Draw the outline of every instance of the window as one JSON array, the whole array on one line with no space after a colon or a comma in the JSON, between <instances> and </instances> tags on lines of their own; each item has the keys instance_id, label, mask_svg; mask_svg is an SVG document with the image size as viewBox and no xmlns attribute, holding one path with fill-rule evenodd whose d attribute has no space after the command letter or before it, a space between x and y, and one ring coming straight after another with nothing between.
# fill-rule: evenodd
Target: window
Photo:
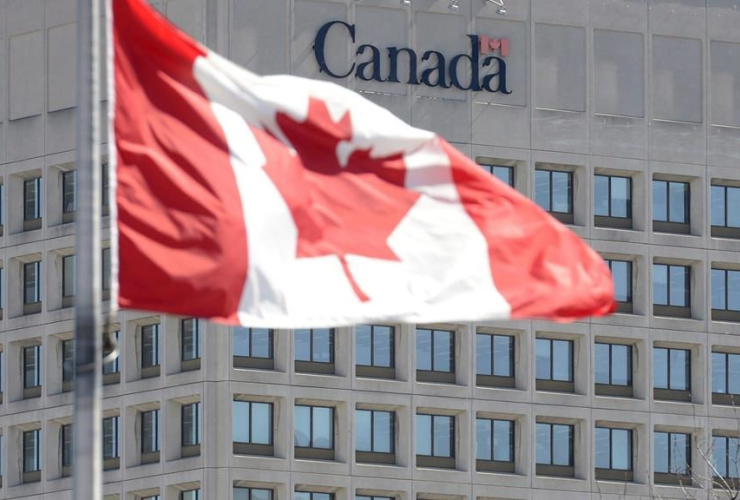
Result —
<instances>
[{"instance_id":1,"label":"window","mask_svg":"<svg viewBox=\"0 0 740 500\"><path fill-rule=\"evenodd\" d=\"M233 489L233 500L273 500L273 491L268 489L263 489L243 487L239 487L235 486Z\"/></svg>"},{"instance_id":2,"label":"window","mask_svg":"<svg viewBox=\"0 0 740 500\"><path fill-rule=\"evenodd\" d=\"M119 435L119 416L111 416L103 419L103 450L104 470L118 469L120 464Z\"/></svg>"},{"instance_id":3,"label":"window","mask_svg":"<svg viewBox=\"0 0 740 500\"><path fill-rule=\"evenodd\" d=\"M40 434L40 429L24 431L22 436L23 446L23 483L39 482L41 478L40 445L41 447Z\"/></svg>"},{"instance_id":4,"label":"window","mask_svg":"<svg viewBox=\"0 0 740 500\"><path fill-rule=\"evenodd\" d=\"M536 390L548 390L564 392L574 392L575 388L573 378L573 342L569 340L558 340L543 338L536 338Z\"/></svg>"},{"instance_id":5,"label":"window","mask_svg":"<svg viewBox=\"0 0 740 500\"><path fill-rule=\"evenodd\" d=\"M69 476L71 471L73 451L73 430L71 424L61 425L60 436L61 456L62 476Z\"/></svg>"},{"instance_id":6,"label":"window","mask_svg":"<svg viewBox=\"0 0 740 500\"><path fill-rule=\"evenodd\" d=\"M653 264L653 294L654 314L664 316L690 317L690 267L679 265Z\"/></svg>"},{"instance_id":7,"label":"window","mask_svg":"<svg viewBox=\"0 0 740 500\"><path fill-rule=\"evenodd\" d=\"M23 394L24 398L40 397L41 393L41 345L34 345L23 348L23 385L24 389Z\"/></svg>"},{"instance_id":8,"label":"window","mask_svg":"<svg viewBox=\"0 0 740 500\"><path fill-rule=\"evenodd\" d=\"M691 457L691 438L690 434L663 432L656 431L654 434L654 460L655 482L667 484L689 484L691 481L690 477Z\"/></svg>"},{"instance_id":9,"label":"window","mask_svg":"<svg viewBox=\"0 0 740 500\"><path fill-rule=\"evenodd\" d=\"M160 496L159 495L156 495L152 496L142 497L141 500L161 500Z\"/></svg>"},{"instance_id":10,"label":"window","mask_svg":"<svg viewBox=\"0 0 740 500\"><path fill-rule=\"evenodd\" d=\"M293 500L334 500L334 494L330 493L311 492L297 491L296 489Z\"/></svg>"},{"instance_id":11,"label":"window","mask_svg":"<svg viewBox=\"0 0 740 500\"><path fill-rule=\"evenodd\" d=\"M573 176L572 172L546 170L537 169L535 172L535 201L539 206L562 222L569 224L573 224L574 220L573 209L573 194L572 190L573 180Z\"/></svg>"},{"instance_id":12,"label":"window","mask_svg":"<svg viewBox=\"0 0 740 500\"><path fill-rule=\"evenodd\" d=\"M74 220L74 214L77 209L76 191L77 175L77 171L70 171L62 172L62 202L63 222L70 222Z\"/></svg>"},{"instance_id":13,"label":"window","mask_svg":"<svg viewBox=\"0 0 740 500\"><path fill-rule=\"evenodd\" d=\"M142 349L141 364L141 377L146 378L160 376L159 330L159 324L152 324L150 325L145 325L141 327L141 345Z\"/></svg>"},{"instance_id":14,"label":"window","mask_svg":"<svg viewBox=\"0 0 740 500\"><path fill-rule=\"evenodd\" d=\"M653 373L654 383L654 397L657 399L664 399L682 401L691 401L690 374L690 364L691 358L689 350L681 349L654 347Z\"/></svg>"},{"instance_id":15,"label":"window","mask_svg":"<svg viewBox=\"0 0 740 500\"><path fill-rule=\"evenodd\" d=\"M416 414L416 462L418 467L451 468L455 468L455 417L446 415Z\"/></svg>"},{"instance_id":16,"label":"window","mask_svg":"<svg viewBox=\"0 0 740 500\"><path fill-rule=\"evenodd\" d=\"M200 491L199 489L196 489L192 490L182 491L180 494L180 500L199 500L200 498Z\"/></svg>"},{"instance_id":17,"label":"window","mask_svg":"<svg viewBox=\"0 0 740 500\"><path fill-rule=\"evenodd\" d=\"M109 211L110 199L110 180L109 182L110 172L109 163L103 163L101 166L101 182L102 186L101 193L101 200L102 212L101 210L103 216L108 215Z\"/></svg>"},{"instance_id":18,"label":"window","mask_svg":"<svg viewBox=\"0 0 740 500\"><path fill-rule=\"evenodd\" d=\"M299 329L295 330L295 368L297 372L307 372L333 374L335 369L334 360L334 329L320 328L318 329Z\"/></svg>"},{"instance_id":19,"label":"window","mask_svg":"<svg viewBox=\"0 0 740 500\"><path fill-rule=\"evenodd\" d=\"M633 393L632 386L632 346L619 344L595 343L595 391L597 395L606 395L632 397Z\"/></svg>"},{"instance_id":20,"label":"window","mask_svg":"<svg viewBox=\"0 0 740 500\"><path fill-rule=\"evenodd\" d=\"M690 233L689 216L690 194L690 183L660 180L653 180L653 227L654 231L686 234Z\"/></svg>"},{"instance_id":21,"label":"window","mask_svg":"<svg viewBox=\"0 0 740 500\"><path fill-rule=\"evenodd\" d=\"M62 307L71 307L73 304L73 300L76 293L76 255L68 255L62 257Z\"/></svg>"},{"instance_id":22,"label":"window","mask_svg":"<svg viewBox=\"0 0 740 500\"><path fill-rule=\"evenodd\" d=\"M200 455L201 434L200 401L182 405L181 410L181 456L184 457L196 456Z\"/></svg>"},{"instance_id":23,"label":"window","mask_svg":"<svg viewBox=\"0 0 740 500\"><path fill-rule=\"evenodd\" d=\"M596 467L596 478L604 480L629 481L633 481L632 456L632 430L601 427L596 427L595 433Z\"/></svg>"},{"instance_id":24,"label":"window","mask_svg":"<svg viewBox=\"0 0 740 500\"><path fill-rule=\"evenodd\" d=\"M182 319L180 323L181 341L181 370L184 371L200 369L200 348L201 344L200 331L200 324L198 320L193 317L188 319Z\"/></svg>"},{"instance_id":25,"label":"window","mask_svg":"<svg viewBox=\"0 0 740 500\"><path fill-rule=\"evenodd\" d=\"M141 463L143 464L159 462L159 409L141 412Z\"/></svg>"},{"instance_id":26,"label":"window","mask_svg":"<svg viewBox=\"0 0 740 500\"><path fill-rule=\"evenodd\" d=\"M334 408L317 406L295 405L295 432L294 437L296 458L309 458L334 460Z\"/></svg>"},{"instance_id":27,"label":"window","mask_svg":"<svg viewBox=\"0 0 740 500\"><path fill-rule=\"evenodd\" d=\"M478 332L476 336L476 384L481 386L515 387L514 373L514 337L509 335L501 335Z\"/></svg>"},{"instance_id":28,"label":"window","mask_svg":"<svg viewBox=\"0 0 740 500\"><path fill-rule=\"evenodd\" d=\"M356 375L362 377L395 378L394 357L395 328L391 326L377 325L357 325L356 330Z\"/></svg>"},{"instance_id":29,"label":"window","mask_svg":"<svg viewBox=\"0 0 740 500\"><path fill-rule=\"evenodd\" d=\"M595 226L632 229L631 196L631 178L627 177L600 175L595 175L594 184L594 202Z\"/></svg>"},{"instance_id":30,"label":"window","mask_svg":"<svg viewBox=\"0 0 740 500\"><path fill-rule=\"evenodd\" d=\"M605 259L612 274L614 284L615 298L617 302L617 311L625 313L633 313L632 300L632 262L628 261Z\"/></svg>"},{"instance_id":31,"label":"window","mask_svg":"<svg viewBox=\"0 0 740 500\"><path fill-rule=\"evenodd\" d=\"M116 384L120 382L120 355L114 359L103 364L103 381L104 385ZM116 331L111 334L119 346L120 331ZM104 355L106 356L111 353L112 346L110 346L104 350Z\"/></svg>"},{"instance_id":32,"label":"window","mask_svg":"<svg viewBox=\"0 0 740 500\"><path fill-rule=\"evenodd\" d=\"M735 405L740 405L740 354L720 352L712 352L712 401L714 404Z\"/></svg>"},{"instance_id":33,"label":"window","mask_svg":"<svg viewBox=\"0 0 740 500\"><path fill-rule=\"evenodd\" d=\"M111 248L102 248L102 274L101 278L102 300L110 300L111 278Z\"/></svg>"},{"instance_id":34,"label":"window","mask_svg":"<svg viewBox=\"0 0 740 500\"><path fill-rule=\"evenodd\" d=\"M712 320L740 321L740 270L714 269L711 270L712 316Z\"/></svg>"},{"instance_id":35,"label":"window","mask_svg":"<svg viewBox=\"0 0 740 500\"><path fill-rule=\"evenodd\" d=\"M270 456L274 454L273 441L273 404L265 402L254 402L233 400L233 417L232 421L233 431L233 450L235 454L263 455Z\"/></svg>"},{"instance_id":36,"label":"window","mask_svg":"<svg viewBox=\"0 0 740 500\"><path fill-rule=\"evenodd\" d=\"M249 368L266 369L270 370L274 368L273 351L273 329L235 327L233 333L234 348L233 361L235 368Z\"/></svg>"},{"instance_id":37,"label":"window","mask_svg":"<svg viewBox=\"0 0 740 500\"><path fill-rule=\"evenodd\" d=\"M514 187L515 180L514 175L514 167L496 165L488 164L481 164L482 169L483 168L495 177L509 186Z\"/></svg>"},{"instance_id":38,"label":"window","mask_svg":"<svg viewBox=\"0 0 740 500\"><path fill-rule=\"evenodd\" d=\"M24 314L32 314L41 312L41 261L36 261L23 264L23 280L24 286L23 305L23 310Z\"/></svg>"},{"instance_id":39,"label":"window","mask_svg":"<svg viewBox=\"0 0 740 500\"><path fill-rule=\"evenodd\" d=\"M416 373L418 381L451 383L455 383L455 331L417 328L416 333Z\"/></svg>"},{"instance_id":40,"label":"window","mask_svg":"<svg viewBox=\"0 0 740 500\"><path fill-rule=\"evenodd\" d=\"M478 471L506 472L511 473L515 472L514 453L514 433L515 425L514 421L482 418L476 418L476 467Z\"/></svg>"},{"instance_id":41,"label":"window","mask_svg":"<svg viewBox=\"0 0 740 500\"><path fill-rule=\"evenodd\" d=\"M24 180L24 231L41 228L42 210L42 179L39 177Z\"/></svg>"},{"instance_id":42,"label":"window","mask_svg":"<svg viewBox=\"0 0 740 500\"><path fill-rule=\"evenodd\" d=\"M395 445L394 440L395 416L393 412L374 410L357 410L355 423L356 431L356 461L361 462L386 463L391 464L395 463Z\"/></svg>"},{"instance_id":43,"label":"window","mask_svg":"<svg viewBox=\"0 0 740 500\"><path fill-rule=\"evenodd\" d=\"M570 477L574 476L573 438L574 432L574 425L537 422L536 427L536 471L537 475L554 476L563 476Z\"/></svg>"},{"instance_id":44,"label":"window","mask_svg":"<svg viewBox=\"0 0 740 500\"><path fill-rule=\"evenodd\" d=\"M355 495L355 500L396 500L395 497L379 496Z\"/></svg>"},{"instance_id":45,"label":"window","mask_svg":"<svg viewBox=\"0 0 740 500\"><path fill-rule=\"evenodd\" d=\"M740 237L740 187L717 185L711 185L711 235L715 237L729 237L736 238Z\"/></svg>"},{"instance_id":46,"label":"window","mask_svg":"<svg viewBox=\"0 0 740 500\"><path fill-rule=\"evenodd\" d=\"M62 341L62 373L63 391L66 392L72 390L72 382L74 381L76 369L75 362L75 343L74 339L70 339Z\"/></svg>"},{"instance_id":47,"label":"window","mask_svg":"<svg viewBox=\"0 0 740 500\"><path fill-rule=\"evenodd\" d=\"M721 478L725 480L736 480L740 479L740 438L736 437L722 436L714 435L712 445L713 464L716 469L716 474L713 474L717 480Z\"/></svg>"}]
</instances>

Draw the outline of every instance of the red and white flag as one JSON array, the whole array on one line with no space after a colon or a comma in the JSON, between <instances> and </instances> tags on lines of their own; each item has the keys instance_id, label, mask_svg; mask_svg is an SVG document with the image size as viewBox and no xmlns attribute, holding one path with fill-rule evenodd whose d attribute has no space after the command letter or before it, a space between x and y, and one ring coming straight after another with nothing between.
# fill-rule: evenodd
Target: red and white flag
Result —
<instances>
[{"instance_id":1,"label":"red and white flag","mask_svg":"<svg viewBox=\"0 0 740 500\"><path fill-rule=\"evenodd\" d=\"M259 76L231 63L181 33L142 0L114 0L113 11L111 118L115 140L111 144L115 200L113 239L118 248L118 302L121 307L203 317L234 324L274 327L333 326L382 320L422 322L524 318L540 318L565 321L614 311L612 276L602 259L571 231L513 189L500 182L433 133L415 128L350 90L336 85L292 76Z\"/></svg>"}]
</instances>

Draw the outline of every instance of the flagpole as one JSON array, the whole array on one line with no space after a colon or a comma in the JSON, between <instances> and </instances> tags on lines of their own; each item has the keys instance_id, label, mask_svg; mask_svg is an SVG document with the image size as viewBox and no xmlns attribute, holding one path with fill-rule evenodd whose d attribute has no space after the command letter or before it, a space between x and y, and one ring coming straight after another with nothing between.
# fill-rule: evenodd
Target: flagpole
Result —
<instances>
[{"instance_id":1,"label":"flagpole","mask_svg":"<svg viewBox=\"0 0 740 500\"><path fill-rule=\"evenodd\" d=\"M74 500L102 500L102 430L101 411L102 389L102 344L100 323L101 309L100 191L99 122L100 117L99 70L99 33L100 19L99 0L77 0L77 174L78 194L76 268L77 292L76 298L75 369L74 413L73 496Z\"/></svg>"}]
</instances>

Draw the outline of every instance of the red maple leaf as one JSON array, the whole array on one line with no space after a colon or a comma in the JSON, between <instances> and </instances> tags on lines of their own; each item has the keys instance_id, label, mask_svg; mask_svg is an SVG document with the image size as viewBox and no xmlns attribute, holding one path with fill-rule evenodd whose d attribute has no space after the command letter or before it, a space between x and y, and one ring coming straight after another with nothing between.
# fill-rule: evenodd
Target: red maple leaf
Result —
<instances>
[{"instance_id":1,"label":"red maple leaf","mask_svg":"<svg viewBox=\"0 0 740 500\"><path fill-rule=\"evenodd\" d=\"M267 158L265 170L288 205L298 230L296 257L301 258L327 256L337 256L354 291L363 302L369 300L352 276L346 258L347 254L396 261L400 260L387 243L388 238L420 196L404 188L406 168L401 154L377 158L370 157L370 149L355 149L349 157L346 166L341 165L337 156L337 146L342 142L352 140L352 118L347 111L338 122L333 121L325 103L310 97L307 118L300 122L281 112L277 113L276 122L296 152L292 153L281 142L265 133L255 134Z\"/></svg>"}]
</instances>

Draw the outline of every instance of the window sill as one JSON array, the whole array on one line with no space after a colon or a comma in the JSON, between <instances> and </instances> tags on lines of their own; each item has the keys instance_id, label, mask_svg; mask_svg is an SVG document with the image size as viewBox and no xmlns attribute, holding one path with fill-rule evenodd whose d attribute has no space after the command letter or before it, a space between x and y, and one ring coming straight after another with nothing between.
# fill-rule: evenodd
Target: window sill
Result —
<instances>
[{"instance_id":1,"label":"window sill","mask_svg":"<svg viewBox=\"0 0 740 500\"><path fill-rule=\"evenodd\" d=\"M42 226L42 221L41 217L36 219L24 220L23 225L23 230L24 232L29 231L40 229Z\"/></svg>"},{"instance_id":2,"label":"window sill","mask_svg":"<svg viewBox=\"0 0 740 500\"><path fill-rule=\"evenodd\" d=\"M416 467L425 468L448 469L456 469L456 461L455 457L444 457L426 456L416 455Z\"/></svg>"},{"instance_id":3,"label":"window sill","mask_svg":"<svg viewBox=\"0 0 740 500\"><path fill-rule=\"evenodd\" d=\"M156 451L152 452L141 452L141 465L156 463L160 461L160 451Z\"/></svg>"},{"instance_id":4,"label":"window sill","mask_svg":"<svg viewBox=\"0 0 740 500\"><path fill-rule=\"evenodd\" d=\"M513 462L496 461L482 460L476 460L476 472L487 472L510 473L515 473L515 463Z\"/></svg>"},{"instance_id":5,"label":"window sill","mask_svg":"<svg viewBox=\"0 0 740 500\"><path fill-rule=\"evenodd\" d=\"M653 316L670 317L682 318L691 319L691 308L682 306L653 305Z\"/></svg>"},{"instance_id":6,"label":"window sill","mask_svg":"<svg viewBox=\"0 0 740 500\"><path fill-rule=\"evenodd\" d=\"M74 305L74 295L70 296L63 296L62 299L62 308L66 308L73 307Z\"/></svg>"},{"instance_id":7,"label":"window sill","mask_svg":"<svg viewBox=\"0 0 740 500\"><path fill-rule=\"evenodd\" d=\"M158 364L157 366L145 367L141 367L141 379L154 378L160 376L160 367Z\"/></svg>"},{"instance_id":8,"label":"window sill","mask_svg":"<svg viewBox=\"0 0 740 500\"><path fill-rule=\"evenodd\" d=\"M711 226L711 236L717 238L740 239L740 228L729 227L721 226Z\"/></svg>"},{"instance_id":9,"label":"window sill","mask_svg":"<svg viewBox=\"0 0 740 500\"><path fill-rule=\"evenodd\" d=\"M633 314L634 310L632 302L617 302L617 308L616 312L618 313L627 314Z\"/></svg>"},{"instance_id":10,"label":"window sill","mask_svg":"<svg viewBox=\"0 0 740 500\"><path fill-rule=\"evenodd\" d=\"M194 371L200 370L201 366L201 358L196 358L194 359L186 360L182 360L180 368L181 372Z\"/></svg>"},{"instance_id":11,"label":"window sill","mask_svg":"<svg viewBox=\"0 0 740 500\"><path fill-rule=\"evenodd\" d=\"M536 475L541 476L575 478L575 468L571 466L551 465L543 464L536 464Z\"/></svg>"},{"instance_id":12,"label":"window sill","mask_svg":"<svg viewBox=\"0 0 740 500\"><path fill-rule=\"evenodd\" d=\"M634 478L633 471L629 470L625 470L605 469L595 468L595 476L597 480L602 480L624 482L633 482Z\"/></svg>"},{"instance_id":13,"label":"window sill","mask_svg":"<svg viewBox=\"0 0 740 500\"><path fill-rule=\"evenodd\" d=\"M716 405L735 406L740 406L740 394L720 393L712 393L712 404Z\"/></svg>"},{"instance_id":14,"label":"window sill","mask_svg":"<svg viewBox=\"0 0 740 500\"><path fill-rule=\"evenodd\" d=\"M299 459L305 459L320 460L331 461L335 460L335 451L332 449L304 448L294 447L294 458Z\"/></svg>"},{"instance_id":15,"label":"window sill","mask_svg":"<svg viewBox=\"0 0 740 500\"><path fill-rule=\"evenodd\" d=\"M611 217L607 216L594 216L594 226L600 228L624 229L628 230L632 230L633 228L632 218Z\"/></svg>"},{"instance_id":16,"label":"window sill","mask_svg":"<svg viewBox=\"0 0 740 500\"><path fill-rule=\"evenodd\" d=\"M120 372L115 372L117 373L104 374L103 377L103 386L119 384L120 382Z\"/></svg>"},{"instance_id":17,"label":"window sill","mask_svg":"<svg viewBox=\"0 0 740 500\"><path fill-rule=\"evenodd\" d=\"M41 478L41 470L37 471L23 472L22 477L22 483L25 484L40 482Z\"/></svg>"},{"instance_id":18,"label":"window sill","mask_svg":"<svg viewBox=\"0 0 740 500\"><path fill-rule=\"evenodd\" d=\"M677 485L690 486L692 483L691 476L687 475L664 473L660 473L656 472L654 475L654 481L656 484L669 485Z\"/></svg>"},{"instance_id":19,"label":"window sill","mask_svg":"<svg viewBox=\"0 0 740 500\"><path fill-rule=\"evenodd\" d=\"M120 458L110 458L108 459L104 459L103 466L103 470L106 471L112 470L116 470L120 468Z\"/></svg>"},{"instance_id":20,"label":"window sill","mask_svg":"<svg viewBox=\"0 0 740 500\"><path fill-rule=\"evenodd\" d=\"M395 379L395 367L382 367L372 366L356 365L356 376L359 377L368 378L385 379L390 380Z\"/></svg>"},{"instance_id":21,"label":"window sill","mask_svg":"<svg viewBox=\"0 0 740 500\"><path fill-rule=\"evenodd\" d=\"M691 391L663 389L654 388L653 399L661 401L686 402L692 402Z\"/></svg>"},{"instance_id":22,"label":"window sill","mask_svg":"<svg viewBox=\"0 0 740 500\"><path fill-rule=\"evenodd\" d=\"M563 381L547 380L537 379L536 382L536 390L539 391L557 392L566 393L575 393L575 387L574 382L570 381Z\"/></svg>"},{"instance_id":23,"label":"window sill","mask_svg":"<svg viewBox=\"0 0 740 500\"><path fill-rule=\"evenodd\" d=\"M515 377L507 377L488 375L484 375L478 374L476 377L476 385L480 387L495 388L515 388Z\"/></svg>"},{"instance_id":24,"label":"window sill","mask_svg":"<svg viewBox=\"0 0 740 500\"><path fill-rule=\"evenodd\" d=\"M430 371L416 370L416 380L419 382L430 382L434 383L455 384L456 380L456 376L455 372L448 372Z\"/></svg>"},{"instance_id":25,"label":"window sill","mask_svg":"<svg viewBox=\"0 0 740 500\"><path fill-rule=\"evenodd\" d=\"M736 322L740 322L740 311L712 309L712 320L715 321Z\"/></svg>"},{"instance_id":26,"label":"window sill","mask_svg":"<svg viewBox=\"0 0 740 500\"><path fill-rule=\"evenodd\" d=\"M620 397L633 398L633 386L624 386L601 384L595 384L595 394L598 396L605 396Z\"/></svg>"},{"instance_id":27,"label":"window sill","mask_svg":"<svg viewBox=\"0 0 740 500\"><path fill-rule=\"evenodd\" d=\"M390 465L396 465L396 457L394 453L384 453L370 452L356 451L356 462L363 464Z\"/></svg>"},{"instance_id":28,"label":"window sill","mask_svg":"<svg viewBox=\"0 0 740 500\"><path fill-rule=\"evenodd\" d=\"M201 452L201 447L200 443L195 445L181 446L181 458L186 458L200 456Z\"/></svg>"},{"instance_id":29,"label":"window sill","mask_svg":"<svg viewBox=\"0 0 740 500\"><path fill-rule=\"evenodd\" d=\"M233 367L236 368L257 369L262 370L274 370L274 358L261 358L241 356L233 356Z\"/></svg>"},{"instance_id":30,"label":"window sill","mask_svg":"<svg viewBox=\"0 0 740 500\"><path fill-rule=\"evenodd\" d=\"M712 477L712 488L717 489L722 489L727 490L728 488L737 492L740 488L740 478L723 477L717 476Z\"/></svg>"},{"instance_id":31,"label":"window sill","mask_svg":"<svg viewBox=\"0 0 740 500\"><path fill-rule=\"evenodd\" d=\"M274 446L272 445L256 444L233 442L233 453L236 455L243 455L266 456L274 456Z\"/></svg>"},{"instance_id":32,"label":"window sill","mask_svg":"<svg viewBox=\"0 0 740 500\"><path fill-rule=\"evenodd\" d=\"M42 302L38 302L25 304L23 306L23 315L28 315L41 313L42 307Z\"/></svg>"},{"instance_id":33,"label":"window sill","mask_svg":"<svg viewBox=\"0 0 740 500\"><path fill-rule=\"evenodd\" d=\"M305 361L295 361L295 372L298 373L317 374L324 375L335 375L335 363L329 363Z\"/></svg>"},{"instance_id":34,"label":"window sill","mask_svg":"<svg viewBox=\"0 0 740 500\"><path fill-rule=\"evenodd\" d=\"M659 233L679 234L684 235L690 235L690 223L681 223L661 221L653 221L653 231Z\"/></svg>"},{"instance_id":35,"label":"window sill","mask_svg":"<svg viewBox=\"0 0 740 500\"><path fill-rule=\"evenodd\" d=\"M551 212L547 212L557 220L564 224L574 225L574 215L575 214L571 213Z\"/></svg>"},{"instance_id":36,"label":"window sill","mask_svg":"<svg viewBox=\"0 0 740 500\"><path fill-rule=\"evenodd\" d=\"M62 390L63 393L71 392L73 389L73 381L63 381Z\"/></svg>"},{"instance_id":37,"label":"window sill","mask_svg":"<svg viewBox=\"0 0 740 500\"><path fill-rule=\"evenodd\" d=\"M61 471L61 476L64 477L70 477L72 473L72 467L70 466L62 466Z\"/></svg>"},{"instance_id":38,"label":"window sill","mask_svg":"<svg viewBox=\"0 0 740 500\"><path fill-rule=\"evenodd\" d=\"M23 391L23 399L30 399L37 398L41 396L41 386L35 386L37 387L24 388Z\"/></svg>"},{"instance_id":39,"label":"window sill","mask_svg":"<svg viewBox=\"0 0 740 500\"><path fill-rule=\"evenodd\" d=\"M76 219L76 212L72 211L68 212L63 212L62 215L62 221L63 223L67 223L74 222Z\"/></svg>"}]
</instances>

